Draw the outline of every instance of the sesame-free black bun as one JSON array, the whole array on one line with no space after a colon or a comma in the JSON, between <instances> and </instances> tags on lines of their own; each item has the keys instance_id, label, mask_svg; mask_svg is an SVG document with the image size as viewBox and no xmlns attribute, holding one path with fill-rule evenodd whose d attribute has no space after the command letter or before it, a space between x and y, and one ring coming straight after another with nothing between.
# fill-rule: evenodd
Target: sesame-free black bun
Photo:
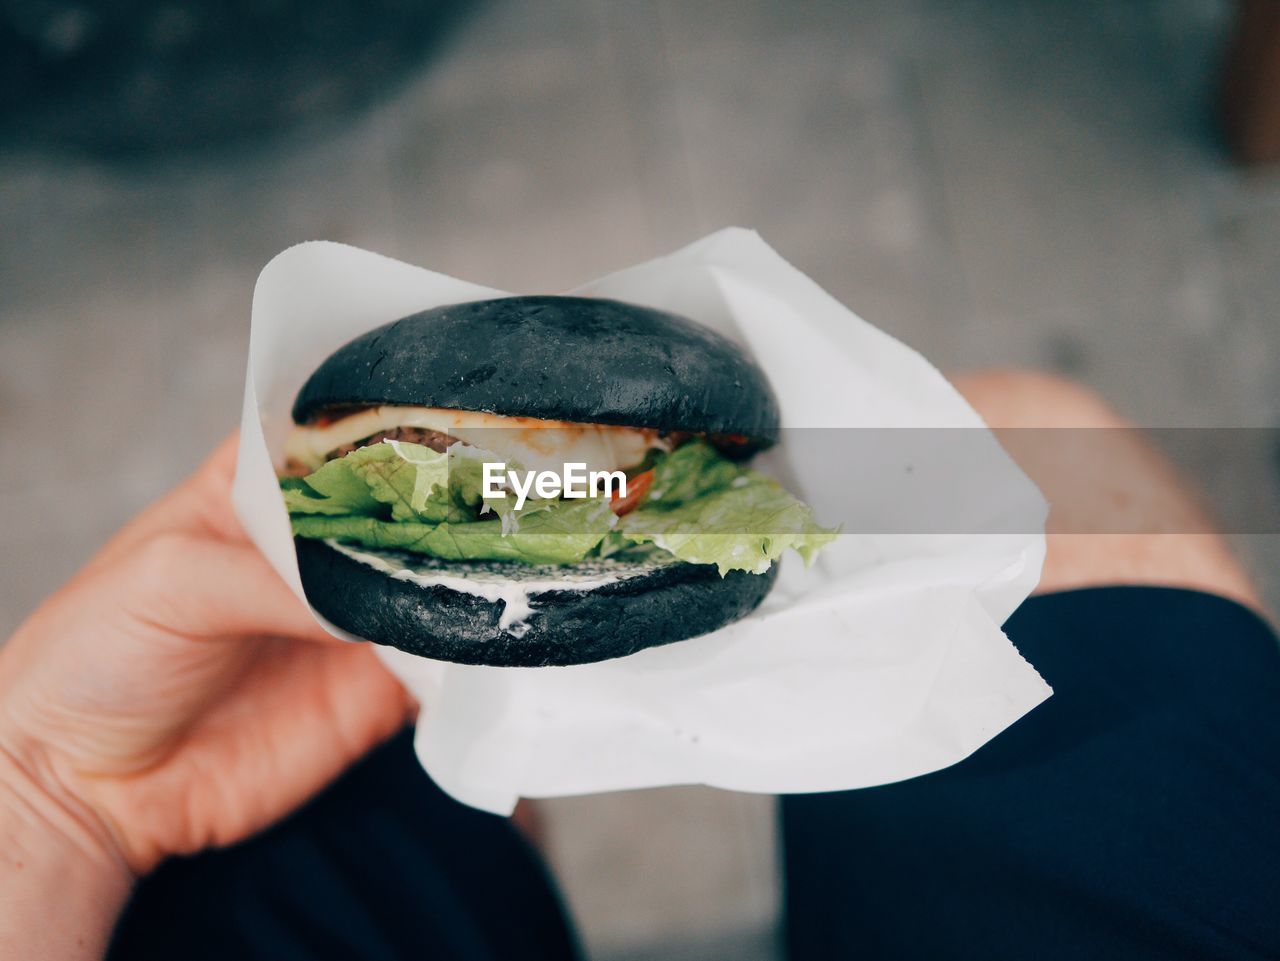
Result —
<instances>
[{"instance_id":1,"label":"sesame-free black bun","mask_svg":"<svg viewBox=\"0 0 1280 961\"><path fill-rule=\"evenodd\" d=\"M734 571L722 578L714 566L671 563L647 569L631 569L622 579L592 588L576 590L568 579L564 589L530 592L528 610L512 623L503 624L505 602L439 584L424 585L396 577L317 540L294 539L303 583L309 601L326 619L357 636L429 658L467 664L514 667L559 666L600 661L708 633L748 614L765 598L777 576L777 561L763 575ZM519 564L448 564L423 558L414 563L455 577L470 571L493 577L506 572L544 580L555 575L555 567L524 571ZM375 553L360 547L356 552L369 556Z\"/></svg>"},{"instance_id":2,"label":"sesame-free black bun","mask_svg":"<svg viewBox=\"0 0 1280 961\"><path fill-rule=\"evenodd\" d=\"M780 421L777 402L763 371L740 346L705 327L679 315L613 300L557 296L522 296L448 305L416 313L368 332L340 348L321 364L298 393L292 412L295 421L304 424L327 409L359 405L403 405L446 408L565 421L652 428L746 438L737 452L745 454L772 444Z\"/></svg>"},{"instance_id":3,"label":"sesame-free black bun","mask_svg":"<svg viewBox=\"0 0 1280 961\"><path fill-rule=\"evenodd\" d=\"M300 425L351 406L394 405L481 411L502 415L704 434L731 456L745 456L774 442L779 422L778 404L762 370L739 345L682 316L617 301L583 297L529 296L455 304L419 312L366 333L343 346L323 362L300 390L291 413ZM776 564L765 574L733 572L722 578L714 566L677 563L621 568L617 560L534 570L519 564L452 563L386 552L340 548L300 537L295 541L302 582L311 604L333 623L357 636L422 656L459 663L504 666L550 666L595 662L708 633L746 615L764 599L776 579ZM513 579L531 586L513 593L502 587ZM410 569L432 573L425 579L409 575Z\"/></svg>"}]
</instances>

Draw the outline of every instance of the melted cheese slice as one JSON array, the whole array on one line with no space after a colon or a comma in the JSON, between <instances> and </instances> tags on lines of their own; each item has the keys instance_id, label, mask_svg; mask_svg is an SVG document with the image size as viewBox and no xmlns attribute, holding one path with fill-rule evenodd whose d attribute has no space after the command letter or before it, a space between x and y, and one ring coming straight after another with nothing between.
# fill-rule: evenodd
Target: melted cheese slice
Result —
<instances>
[{"instance_id":1,"label":"melted cheese slice","mask_svg":"<svg viewBox=\"0 0 1280 961\"><path fill-rule=\"evenodd\" d=\"M322 465L330 452L376 434L399 427L414 427L446 433L464 443L493 453L528 470L563 471L565 463L584 463L587 470L620 470L640 464L649 448L669 449L669 445L653 430L496 415L483 412L400 406L378 406L349 415L326 425L301 425L294 428L286 444L286 457L313 470Z\"/></svg>"}]
</instances>

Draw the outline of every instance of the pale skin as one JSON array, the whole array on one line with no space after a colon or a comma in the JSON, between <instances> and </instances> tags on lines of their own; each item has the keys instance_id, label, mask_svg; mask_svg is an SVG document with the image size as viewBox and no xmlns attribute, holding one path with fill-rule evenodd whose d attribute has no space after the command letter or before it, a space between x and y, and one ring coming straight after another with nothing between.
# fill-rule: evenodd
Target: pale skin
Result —
<instances>
[{"instance_id":1,"label":"pale skin","mask_svg":"<svg viewBox=\"0 0 1280 961\"><path fill-rule=\"evenodd\" d=\"M40 607L0 652L0 957L64 959L100 957L133 881L167 856L237 841L281 818L408 719L413 705L367 646L335 641L324 632L240 532L228 502L235 448L229 440L194 476L127 526L75 578Z\"/></svg>"},{"instance_id":2,"label":"pale skin","mask_svg":"<svg viewBox=\"0 0 1280 961\"><path fill-rule=\"evenodd\" d=\"M47 600L0 650L0 956L56 960L100 958L134 881L169 856L235 842L280 819L406 722L416 707L366 646L338 642L327 636L241 533L228 502L235 448L228 440L192 478L129 524L69 583ZM1218 536L1185 532L1199 508L1155 453L1127 434L1117 435L1115 484L1141 489L1152 516L1136 527L1149 533L1104 535L1050 534L1043 590L1118 583L1173 584L1221 593L1257 606L1257 594ZM1010 372L960 376L956 384L993 426L1105 426L1123 423L1092 395L1075 385L1034 374ZM1032 451L1024 465L1050 498L1073 483L1069 463ZM1099 503L1131 505L1131 499L1104 490Z\"/></svg>"},{"instance_id":3,"label":"pale skin","mask_svg":"<svg viewBox=\"0 0 1280 961\"><path fill-rule=\"evenodd\" d=\"M951 381L983 417L1012 456L1040 488L1052 507L1047 525L1048 550L1039 593L1113 584L1147 584L1189 588L1224 595L1261 611L1262 605L1255 586L1229 549L1192 487L1180 478L1165 458L1097 395L1072 381L1041 373L1018 370L1000 370L954 375ZM1058 432L1031 428L1067 428Z\"/></svg>"}]
</instances>

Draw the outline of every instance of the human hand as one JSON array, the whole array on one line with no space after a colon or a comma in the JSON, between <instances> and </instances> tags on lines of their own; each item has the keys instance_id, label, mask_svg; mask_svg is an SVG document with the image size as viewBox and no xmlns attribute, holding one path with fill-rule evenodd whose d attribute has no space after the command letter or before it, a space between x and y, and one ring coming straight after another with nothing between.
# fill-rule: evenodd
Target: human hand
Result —
<instances>
[{"instance_id":1,"label":"human hand","mask_svg":"<svg viewBox=\"0 0 1280 961\"><path fill-rule=\"evenodd\" d=\"M413 707L402 687L378 662L369 646L340 643L326 634L240 531L228 497L235 458L235 439L228 439L196 474L125 527L74 579L45 602L0 650L0 838L15 894L34 902L44 873L62 887L53 906L65 920L72 879L82 879L108 929L80 931L76 949L105 936L133 877L148 871L167 856L235 842L284 816L407 720ZM51 957L51 932L30 930L0 878L0 944L24 943L24 933L39 936Z\"/></svg>"}]
</instances>

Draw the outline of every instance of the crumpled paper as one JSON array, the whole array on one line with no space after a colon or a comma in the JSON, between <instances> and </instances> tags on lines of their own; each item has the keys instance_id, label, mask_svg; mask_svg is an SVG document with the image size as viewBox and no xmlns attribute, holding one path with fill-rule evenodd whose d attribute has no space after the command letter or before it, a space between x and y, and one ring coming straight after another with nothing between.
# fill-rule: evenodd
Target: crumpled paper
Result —
<instances>
[{"instance_id":1,"label":"crumpled paper","mask_svg":"<svg viewBox=\"0 0 1280 961\"><path fill-rule=\"evenodd\" d=\"M423 705L414 741L422 765L444 790L467 804L497 813L508 813L519 799L693 783L751 792L788 793L860 788L909 778L951 765L968 755L1050 695L1050 689L1004 636L999 626L1036 585L1044 555L1044 501L950 384L919 354L857 317L780 257L753 232L726 228L669 255L588 283L572 293L612 297L682 313L741 342L756 354L782 403L785 440L766 460L803 499L808 478L829 467L818 444L786 444L786 428L967 428L982 440L974 484L957 486L961 516L1001 514L994 533L845 533L807 571L794 555L786 559L774 591L754 614L713 634L602 663L562 668L504 669L446 664L379 647L379 655ZM305 601L273 464L281 461L292 399L308 375L332 351L367 329L431 306L503 295L499 292L342 244L312 241L287 249L264 267L255 290L239 459L233 499L246 532L298 596ZM870 514L899 497L902 474L863 469L853 496ZM911 447L925 443L930 431L904 431L901 457L914 461L916 483L946 487L949 465ZM337 637L353 639L317 615Z\"/></svg>"}]
</instances>

